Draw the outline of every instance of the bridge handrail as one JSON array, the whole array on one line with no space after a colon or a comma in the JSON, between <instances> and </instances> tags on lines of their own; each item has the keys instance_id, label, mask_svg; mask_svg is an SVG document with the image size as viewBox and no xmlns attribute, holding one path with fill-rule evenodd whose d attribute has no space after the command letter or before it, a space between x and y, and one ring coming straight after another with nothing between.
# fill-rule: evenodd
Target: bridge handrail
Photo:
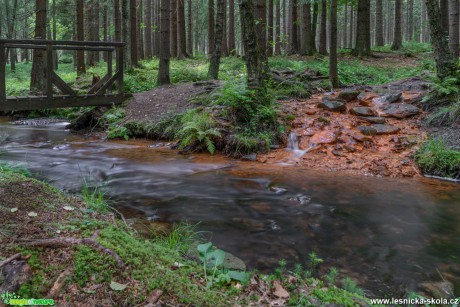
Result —
<instances>
[{"instance_id":1,"label":"bridge handrail","mask_svg":"<svg viewBox=\"0 0 460 307\"><path fill-rule=\"evenodd\" d=\"M10 43L21 44L42 45L65 46L83 46L106 47L123 47L127 44L123 42L115 42L93 41L71 41L59 40L53 41L55 40L35 39L4 39L0 38L0 44L6 44Z\"/></svg>"}]
</instances>

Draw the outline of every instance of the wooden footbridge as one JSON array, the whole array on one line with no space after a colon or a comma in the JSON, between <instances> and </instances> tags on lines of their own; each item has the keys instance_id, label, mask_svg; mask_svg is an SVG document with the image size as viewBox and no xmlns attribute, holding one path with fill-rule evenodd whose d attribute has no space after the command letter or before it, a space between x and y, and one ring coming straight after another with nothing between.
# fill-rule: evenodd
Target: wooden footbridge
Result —
<instances>
[{"instance_id":1,"label":"wooden footbridge","mask_svg":"<svg viewBox=\"0 0 460 307\"><path fill-rule=\"evenodd\" d=\"M40 40L36 39L32 40L22 40L0 39L0 111L13 111L58 108L89 106L99 106L117 104L121 103L132 95L123 93L123 77L124 73L123 66L123 51L125 43L119 42L62 41ZM6 50L9 48L26 49L36 49L43 50L45 54L45 71L46 79L45 86L40 96L15 96L11 97L6 95ZM95 51L102 52L107 52L107 74L96 83L84 94L78 93L73 89L54 71L53 54L55 50ZM116 68L114 73L112 62L113 52L116 52ZM55 86L62 94L55 94ZM117 93L112 93L114 88L116 82Z\"/></svg>"}]
</instances>

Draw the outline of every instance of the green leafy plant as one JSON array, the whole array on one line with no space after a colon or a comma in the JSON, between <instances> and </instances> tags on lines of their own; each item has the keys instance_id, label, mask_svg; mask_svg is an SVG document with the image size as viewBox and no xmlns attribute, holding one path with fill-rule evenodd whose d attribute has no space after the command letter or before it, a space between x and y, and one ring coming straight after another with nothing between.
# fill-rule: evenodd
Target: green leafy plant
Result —
<instances>
[{"instance_id":1,"label":"green leafy plant","mask_svg":"<svg viewBox=\"0 0 460 307\"><path fill-rule=\"evenodd\" d=\"M233 280L241 282L246 282L248 279L248 275L246 272L231 270L226 270L223 266L225 258L225 252L221 250L214 247L211 242L207 242L197 246L197 250L199 254L200 259L203 265L204 274L207 281L207 287L210 288L214 285L218 285L223 286L227 285Z\"/></svg>"},{"instance_id":2,"label":"green leafy plant","mask_svg":"<svg viewBox=\"0 0 460 307\"><path fill-rule=\"evenodd\" d=\"M180 131L180 135L182 139L181 144L182 149L188 146L196 143L205 145L206 148L212 155L215 151L214 138L222 137L221 136L220 132L215 128L215 124L208 113L202 111L192 110L186 113L182 118L183 126Z\"/></svg>"},{"instance_id":3,"label":"green leafy plant","mask_svg":"<svg viewBox=\"0 0 460 307\"><path fill-rule=\"evenodd\" d=\"M447 177L458 177L460 174L460 152L446 147L442 139L439 138L430 140L422 146L415 156L415 160L416 162L424 172L433 175Z\"/></svg>"},{"instance_id":4,"label":"green leafy plant","mask_svg":"<svg viewBox=\"0 0 460 307\"><path fill-rule=\"evenodd\" d=\"M336 278L338 275L339 273L337 269L338 268L332 267L329 270L329 271L324 277L327 282L332 285L335 284Z\"/></svg>"}]
</instances>

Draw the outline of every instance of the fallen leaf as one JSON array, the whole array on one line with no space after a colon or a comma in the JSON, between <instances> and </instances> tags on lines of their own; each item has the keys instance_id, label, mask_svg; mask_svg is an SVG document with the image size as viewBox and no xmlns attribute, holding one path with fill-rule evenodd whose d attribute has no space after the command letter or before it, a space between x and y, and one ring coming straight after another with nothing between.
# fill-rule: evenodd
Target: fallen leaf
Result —
<instances>
[{"instance_id":1,"label":"fallen leaf","mask_svg":"<svg viewBox=\"0 0 460 307\"><path fill-rule=\"evenodd\" d=\"M281 281L276 280L273 282L274 290L275 290L273 294L277 297L280 298L289 298L289 294L282 286L280 282Z\"/></svg>"},{"instance_id":2,"label":"fallen leaf","mask_svg":"<svg viewBox=\"0 0 460 307\"><path fill-rule=\"evenodd\" d=\"M37 215L37 213L33 212L29 212L28 215L30 217L36 217Z\"/></svg>"},{"instance_id":3,"label":"fallen leaf","mask_svg":"<svg viewBox=\"0 0 460 307\"><path fill-rule=\"evenodd\" d=\"M68 211L72 211L76 209L75 208L71 206L64 206L63 209Z\"/></svg>"},{"instance_id":4,"label":"fallen leaf","mask_svg":"<svg viewBox=\"0 0 460 307\"><path fill-rule=\"evenodd\" d=\"M13 213L19 210L18 209L18 208L13 208L9 211Z\"/></svg>"},{"instance_id":5,"label":"fallen leaf","mask_svg":"<svg viewBox=\"0 0 460 307\"><path fill-rule=\"evenodd\" d=\"M114 281L111 281L110 286L111 289L115 291L122 291L127 288L127 285L121 284Z\"/></svg>"}]
</instances>

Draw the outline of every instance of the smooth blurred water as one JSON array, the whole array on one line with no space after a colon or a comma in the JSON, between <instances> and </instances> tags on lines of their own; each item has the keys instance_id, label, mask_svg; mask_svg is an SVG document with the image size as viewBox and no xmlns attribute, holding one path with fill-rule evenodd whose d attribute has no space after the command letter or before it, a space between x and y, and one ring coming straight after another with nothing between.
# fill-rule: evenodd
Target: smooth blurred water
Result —
<instances>
[{"instance_id":1,"label":"smooth blurred water","mask_svg":"<svg viewBox=\"0 0 460 307\"><path fill-rule=\"evenodd\" d=\"M139 216L171 223L182 221L200 224L198 229L208 231L214 244L242 258L250 267L265 271L273 270L279 259L285 259L291 266L297 262L307 265L309 252L314 251L325 260L322 271L334 265L345 275L356 278L362 287L373 290L374 295L397 294L416 289L419 282L440 280L437 270L456 284L457 297L459 288L460 224L460 185L431 180L399 180L347 175L306 170L287 165L269 165L231 160L207 155L182 156L171 150L149 148L146 142L107 142L83 139L64 130L64 124L45 127L12 126L0 122L0 133L3 137L1 160L25 164L39 177L71 193L79 193L84 176L93 182L105 184L110 198L122 212L130 216ZM287 189L285 193L276 188Z\"/></svg>"}]
</instances>

